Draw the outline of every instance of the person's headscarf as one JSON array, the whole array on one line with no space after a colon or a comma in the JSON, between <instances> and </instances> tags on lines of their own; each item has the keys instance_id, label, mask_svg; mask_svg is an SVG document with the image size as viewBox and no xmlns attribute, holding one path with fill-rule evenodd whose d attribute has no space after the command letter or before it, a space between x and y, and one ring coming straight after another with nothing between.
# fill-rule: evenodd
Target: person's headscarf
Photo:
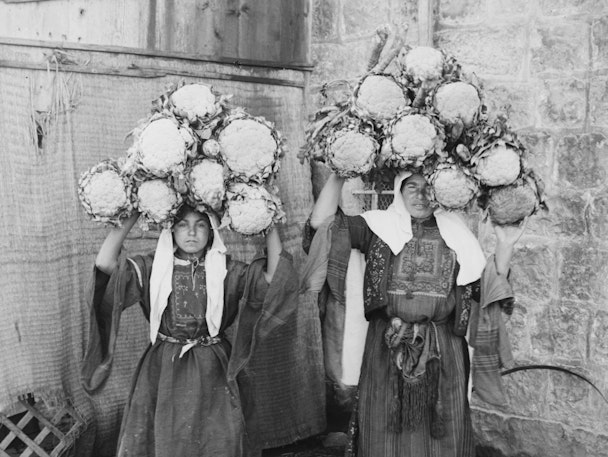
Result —
<instances>
[{"instance_id":1,"label":"person's headscarf","mask_svg":"<svg viewBox=\"0 0 608 457\"><path fill-rule=\"evenodd\" d=\"M223 314L224 296L224 279L227 273L226 264L226 248L222 240L218 229L219 225L216 215L209 213L204 213L208 216L214 234L212 246L207 250L204 261L207 293L206 321L210 337L216 336L219 332ZM150 339L153 345L156 340L160 326L161 319L168 302L168 298L172 290L172 281L175 249L171 229L163 229L158 240L151 273L150 284ZM190 348L186 345L182 350L180 357Z\"/></svg>"},{"instance_id":2,"label":"person's headscarf","mask_svg":"<svg viewBox=\"0 0 608 457\"><path fill-rule=\"evenodd\" d=\"M457 285L465 285L475 281L480 278L486 263L484 254L476 237L470 230L460 215L437 208L434 213L441 236L448 247L455 251L460 268L457 278ZM406 208L401 191L401 186L404 180L411 176L411 172L403 171L394 178L394 196L393 203L385 210L379 210L367 211L361 215L366 221L370 229L389 246L394 255L398 254L413 236L411 225L411 216Z\"/></svg>"}]
</instances>

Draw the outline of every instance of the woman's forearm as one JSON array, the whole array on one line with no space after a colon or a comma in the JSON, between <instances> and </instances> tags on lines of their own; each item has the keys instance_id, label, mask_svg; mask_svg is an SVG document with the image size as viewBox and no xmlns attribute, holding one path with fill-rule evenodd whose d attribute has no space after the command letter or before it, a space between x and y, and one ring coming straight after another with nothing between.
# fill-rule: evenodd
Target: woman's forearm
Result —
<instances>
[{"instance_id":1,"label":"woman's forearm","mask_svg":"<svg viewBox=\"0 0 608 457\"><path fill-rule=\"evenodd\" d=\"M139 217L139 213L136 212L123 222L122 227L118 227L112 228L104 240L96 258L95 263L98 269L111 276L117 265L119 255L124 241Z\"/></svg>"},{"instance_id":2,"label":"woman's forearm","mask_svg":"<svg viewBox=\"0 0 608 457\"><path fill-rule=\"evenodd\" d=\"M267 282L271 282L279 262L281 251L282 253L282 243L279 234L278 230L275 225L266 235L267 261L265 276Z\"/></svg>"},{"instance_id":3,"label":"woman's forearm","mask_svg":"<svg viewBox=\"0 0 608 457\"><path fill-rule=\"evenodd\" d=\"M510 264L514 249L514 245L506 243L499 243L496 245L495 256L495 264L497 273L501 275L508 275L510 268Z\"/></svg>"},{"instance_id":4,"label":"woman's forearm","mask_svg":"<svg viewBox=\"0 0 608 457\"><path fill-rule=\"evenodd\" d=\"M323 222L323 221L336 212L340 200L342 188L344 183L344 179L332 173L325 184L318 197L313 208L310 221L312 228L317 229Z\"/></svg>"}]
</instances>

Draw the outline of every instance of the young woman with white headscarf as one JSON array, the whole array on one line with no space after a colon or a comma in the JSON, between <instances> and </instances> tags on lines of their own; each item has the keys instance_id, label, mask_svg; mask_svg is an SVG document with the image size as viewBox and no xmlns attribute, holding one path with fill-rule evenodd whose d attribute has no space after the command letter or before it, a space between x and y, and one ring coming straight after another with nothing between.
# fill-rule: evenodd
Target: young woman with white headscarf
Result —
<instances>
[{"instance_id":1,"label":"young woman with white headscarf","mask_svg":"<svg viewBox=\"0 0 608 457\"><path fill-rule=\"evenodd\" d=\"M257 338L284 322L297 289L293 284L297 282L289 254L283 252L277 229L273 227L266 236L267 256L254 259L250 265L229 259L219 231L217 217L211 213L202 213L184 204L170 229L162 230L154 253L129 257L119 256L124 240L138 218L136 214L109 232L96 258L94 282L91 295L91 333L82 371L83 384L87 392L94 395L103 388L112 364L120 314L128 307L139 303L150 324L149 344L136 369L124 412L118 443L117 457L198 457L204 455L235 457L247 455L248 450L241 375L253 350ZM231 345L223 331L235 322L235 333Z\"/></svg>"}]
</instances>

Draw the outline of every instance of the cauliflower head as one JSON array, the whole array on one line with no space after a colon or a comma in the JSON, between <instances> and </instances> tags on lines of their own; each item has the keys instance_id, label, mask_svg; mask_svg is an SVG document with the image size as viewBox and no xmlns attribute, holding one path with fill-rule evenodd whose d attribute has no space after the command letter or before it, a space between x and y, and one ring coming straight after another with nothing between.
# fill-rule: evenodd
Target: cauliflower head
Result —
<instances>
[{"instance_id":1,"label":"cauliflower head","mask_svg":"<svg viewBox=\"0 0 608 457\"><path fill-rule=\"evenodd\" d=\"M375 139L363 133L358 132L354 130L342 130L335 133L333 139L329 143L327 149L327 161L329 166L339 175L343 177L350 177L368 174L374 164L375 159L379 146Z\"/></svg>"},{"instance_id":2,"label":"cauliflower head","mask_svg":"<svg viewBox=\"0 0 608 457\"><path fill-rule=\"evenodd\" d=\"M436 202L443 207L449 209L460 209L465 208L477 193L478 187L474 180L468 176L460 169L456 167L438 168L431 177L432 193Z\"/></svg>"},{"instance_id":3,"label":"cauliflower head","mask_svg":"<svg viewBox=\"0 0 608 457\"><path fill-rule=\"evenodd\" d=\"M491 219L495 223L499 225L507 225L517 223L534 212L538 203L538 199L535 191L531 186L526 183L519 183L493 189L491 191L487 209Z\"/></svg>"},{"instance_id":4,"label":"cauliflower head","mask_svg":"<svg viewBox=\"0 0 608 457\"><path fill-rule=\"evenodd\" d=\"M176 168L183 167L187 157L187 144L186 137L181 132L176 123L167 118L160 118L149 123L142 131L138 141L139 161L142 167L154 176L163 177L169 175Z\"/></svg>"},{"instance_id":5,"label":"cauliflower head","mask_svg":"<svg viewBox=\"0 0 608 457\"><path fill-rule=\"evenodd\" d=\"M434 125L427 117L417 114L410 114L402 117L395 122L392 126L389 134L392 153L398 155L407 164L421 162L429 152L434 150L438 137L438 133Z\"/></svg>"},{"instance_id":6,"label":"cauliflower head","mask_svg":"<svg viewBox=\"0 0 608 457\"><path fill-rule=\"evenodd\" d=\"M434 105L443 121L452 124L460 119L466 127L470 127L473 123L476 114L481 106L481 101L477 90L473 85L459 81L445 84L439 87L434 98Z\"/></svg>"},{"instance_id":7,"label":"cauliflower head","mask_svg":"<svg viewBox=\"0 0 608 457\"><path fill-rule=\"evenodd\" d=\"M225 195L224 172L224 167L219 163L212 160L204 159L193 165L188 174L189 187L191 198L195 204L202 204L207 206L216 211L220 210Z\"/></svg>"},{"instance_id":8,"label":"cauliflower head","mask_svg":"<svg viewBox=\"0 0 608 457\"><path fill-rule=\"evenodd\" d=\"M406 54L402 65L406 73L418 82L438 79L442 77L444 60L442 52L432 47L420 46L412 49Z\"/></svg>"},{"instance_id":9,"label":"cauliflower head","mask_svg":"<svg viewBox=\"0 0 608 457\"><path fill-rule=\"evenodd\" d=\"M266 125L254 119L244 119L231 120L219 133L218 140L222 157L227 166L235 175L242 176L247 180L270 174L278 152L278 145L271 129Z\"/></svg>"},{"instance_id":10,"label":"cauliflower head","mask_svg":"<svg viewBox=\"0 0 608 457\"><path fill-rule=\"evenodd\" d=\"M484 152L480 157L476 159L475 174L482 183L488 186L498 186L507 185L513 183L519 175L521 170L520 155L517 150L503 143L498 143L493 147Z\"/></svg>"},{"instance_id":11,"label":"cauliflower head","mask_svg":"<svg viewBox=\"0 0 608 457\"><path fill-rule=\"evenodd\" d=\"M284 213L281 207L281 204L277 196L272 194L265 188L261 185L254 185L243 183L235 183L230 188L228 194L227 208L224 217L224 222L227 222L232 229L244 235L253 235L265 232L274 223L284 220Z\"/></svg>"},{"instance_id":12,"label":"cauliflower head","mask_svg":"<svg viewBox=\"0 0 608 457\"><path fill-rule=\"evenodd\" d=\"M212 92L209 87L201 84L189 84L183 86L171 94L170 98L177 112L191 121L208 116L213 116L216 112L216 97Z\"/></svg>"},{"instance_id":13,"label":"cauliflower head","mask_svg":"<svg viewBox=\"0 0 608 457\"><path fill-rule=\"evenodd\" d=\"M89 170L83 173L79 181L78 193L81 204L85 210L95 221L106 222L116 225L120 225L120 219L129 214L132 209L130 197L130 184L121 174L118 163L110 159L96 165Z\"/></svg>"},{"instance_id":14,"label":"cauliflower head","mask_svg":"<svg viewBox=\"0 0 608 457\"><path fill-rule=\"evenodd\" d=\"M137 189L137 207L147 221L160 224L168 222L172 216L174 216L183 200L180 194L175 191L165 179L154 179L141 182Z\"/></svg>"},{"instance_id":15,"label":"cauliflower head","mask_svg":"<svg viewBox=\"0 0 608 457\"><path fill-rule=\"evenodd\" d=\"M365 111L372 117L382 120L391 118L401 109L409 105L410 101L405 95L404 90L392 76L378 75L369 75L363 79L357 91L355 101L355 106Z\"/></svg>"}]
</instances>

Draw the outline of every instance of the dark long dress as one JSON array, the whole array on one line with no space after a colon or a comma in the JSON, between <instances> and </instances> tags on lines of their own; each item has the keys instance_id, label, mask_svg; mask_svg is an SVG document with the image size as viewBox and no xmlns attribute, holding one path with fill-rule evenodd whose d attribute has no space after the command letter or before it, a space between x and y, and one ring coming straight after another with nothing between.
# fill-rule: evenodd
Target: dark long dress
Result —
<instances>
[{"instance_id":1,"label":"dark long dress","mask_svg":"<svg viewBox=\"0 0 608 457\"><path fill-rule=\"evenodd\" d=\"M205 269L202 263L195 269L190 264L174 266L173 289L161 320L160 334L155 343L147 348L136 369L123 417L117 455L123 457L193 457L210 456L237 457L247 455L250 450L247 439L242 389L247 387L246 379L240 376L253 350L254 341L286 321L297 302L293 300L295 274L288 254L282 253L272 284L268 285L263 274L264 258L250 264L228 260L224 287L224 310L217 342L207 345L195 345L180 358L184 340L208 336L205 317L206 305ZM97 270L92 311L91 337L83 366L83 385L88 392L95 393L103 387L112 363L115 339L121 312L129 306L140 304L147 319L150 313L149 296L149 281L153 259L152 255L123 260L110 278ZM223 331L237 319L233 349L224 335Z\"/></svg>"},{"instance_id":2,"label":"dark long dress","mask_svg":"<svg viewBox=\"0 0 608 457\"><path fill-rule=\"evenodd\" d=\"M206 346L196 345L180 358L182 345L157 339L156 343L147 349L137 369L123 418L119 443L118 457L171 456L224 456L229 457L241 455L243 446L244 424L238 393L231 390L226 376L231 347L224 337L219 343ZM161 321L160 332L164 335L181 340L198 338L209 335L205 319L206 301L205 271L202 263L193 273L191 265L174 265L173 290ZM244 277L246 265L234 261L229 267L229 275ZM235 314L233 310L228 310L229 318L223 320L219 335L231 324ZM263 280L256 289L263 300L268 284ZM239 295L243 295L244 281L233 281L241 286Z\"/></svg>"}]
</instances>

